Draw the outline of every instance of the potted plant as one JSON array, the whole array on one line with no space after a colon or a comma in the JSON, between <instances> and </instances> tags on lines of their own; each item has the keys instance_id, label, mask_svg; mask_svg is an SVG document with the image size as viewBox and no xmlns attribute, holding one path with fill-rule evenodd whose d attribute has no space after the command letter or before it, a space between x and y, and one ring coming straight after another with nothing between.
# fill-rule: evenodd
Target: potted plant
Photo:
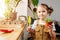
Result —
<instances>
[{"instance_id":1,"label":"potted plant","mask_svg":"<svg viewBox=\"0 0 60 40\"><path fill-rule=\"evenodd\" d=\"M35 19L37 18L36 11L37 11L36 7L38 6L39 0L28 0L28 6L32 12L34 16L34 20ZM31 5L31 2L34 7L33 10L30 5Z\"/></svg>"},{"instance_id":2,"label":"potted plant","mask_svg":"<svg viewBox=\"0 0 60 40\"><path fill-rule=\"evenodd\" d=\"M6 20L10 19L15 20L16 18L16 14L17 14L16 10L15 10L18 5L18 3L22 0L12 0L14 1L10 0L6 0L4 1L6 8L5 7L5 12L4 16L5 14L5 19L8 19ZM15 15L15 16L14 17L14 15Z\"/></svg>"}]
</instances>

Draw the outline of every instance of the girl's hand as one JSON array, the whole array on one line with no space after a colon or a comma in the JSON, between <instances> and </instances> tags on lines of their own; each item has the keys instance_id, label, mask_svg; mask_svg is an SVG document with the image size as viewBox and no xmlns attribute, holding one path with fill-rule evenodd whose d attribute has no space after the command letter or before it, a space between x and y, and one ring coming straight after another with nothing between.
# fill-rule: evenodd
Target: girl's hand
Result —
<instances>
[{"instance_id":1,"label":"girl's hand","mask_svg":"<svg viewBox=\"0 0 60 40\"><path fill-rule=\"evenodd\" d=\"M30 26L27 28L28 33L29 32L31 32L31 30L32 30Z\"/></svg>"},{"instance_id":2,"label":"girl's hand","mask_svg":"<svg viewBox=\"0 0 60 40\"><path fill-rule=\"evenodd\" d=\"M49 25L48 28L52 29L53 27L53 25Z\"/></svg>"},{"instance_id":3,"label":"girl's hand","mask_svg":"<svg viewBox=\"0 0 60 40\"><path fill-rule=\"evenodd\" d=\"M29 32L35 33L35 30L34 30L29 26L27 29L28 33Z\"/></svg>"}]
</instances>

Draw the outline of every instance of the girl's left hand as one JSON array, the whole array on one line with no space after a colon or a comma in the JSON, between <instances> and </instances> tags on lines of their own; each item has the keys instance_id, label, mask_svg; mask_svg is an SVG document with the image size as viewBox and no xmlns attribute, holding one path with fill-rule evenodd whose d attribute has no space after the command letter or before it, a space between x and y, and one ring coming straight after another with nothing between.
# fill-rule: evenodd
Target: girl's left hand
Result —
<instances>
[{"instance_id":1,"label":"girl's left hand","mask_svg":"<svg viewBox=\"0 0 60 40\"><path fill-rule=\"evenodd\" d=\"M48 28L53 28L53 25L49 25Z\"/></svg>"}]
</instances>

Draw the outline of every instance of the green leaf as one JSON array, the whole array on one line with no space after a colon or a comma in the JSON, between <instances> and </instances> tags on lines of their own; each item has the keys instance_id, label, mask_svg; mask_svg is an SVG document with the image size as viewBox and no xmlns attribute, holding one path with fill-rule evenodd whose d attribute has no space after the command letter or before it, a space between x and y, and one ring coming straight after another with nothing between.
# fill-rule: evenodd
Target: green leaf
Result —
<instances>
[{"instance_id":1,"label":"green leaf","mask_svg":"<svg viewBox=\"0 0 60 40\"><path fill-rule=\"evenodd\" d=\"M51 22L52 20L50 18L46 18L46 22Z\"/></svg>"},{"instance_id":2,"label":"green leaf","mask_svg":"<svg viewBox=\"0 0 60 40\"><path fill-rule=\"evenodd\" d=\"M39 2L39 0L31 0L32 4L35 6L37 6Z\"/></svg>"}]
</instances>

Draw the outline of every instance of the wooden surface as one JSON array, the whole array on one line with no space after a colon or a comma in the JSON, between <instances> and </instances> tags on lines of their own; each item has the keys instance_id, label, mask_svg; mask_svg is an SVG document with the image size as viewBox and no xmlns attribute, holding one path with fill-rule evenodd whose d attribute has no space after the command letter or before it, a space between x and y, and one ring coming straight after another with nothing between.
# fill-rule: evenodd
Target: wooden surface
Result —
<instances>
[{"instance_id":1,"label":"wooden surface","mask_svg":"<svg viewBox=\"0 0 60 40\"><path fill-rule=\"evenodd\" d=\"M24 23L20 24L1 24L0 22L0 29L8 29L9 30L14 29L14 31L10 33L1 33L0 31L0 40L18 40L19 36L21 36L21 34L22 34L25 27L25 24Z\"/></svg>"}]
</instances>

